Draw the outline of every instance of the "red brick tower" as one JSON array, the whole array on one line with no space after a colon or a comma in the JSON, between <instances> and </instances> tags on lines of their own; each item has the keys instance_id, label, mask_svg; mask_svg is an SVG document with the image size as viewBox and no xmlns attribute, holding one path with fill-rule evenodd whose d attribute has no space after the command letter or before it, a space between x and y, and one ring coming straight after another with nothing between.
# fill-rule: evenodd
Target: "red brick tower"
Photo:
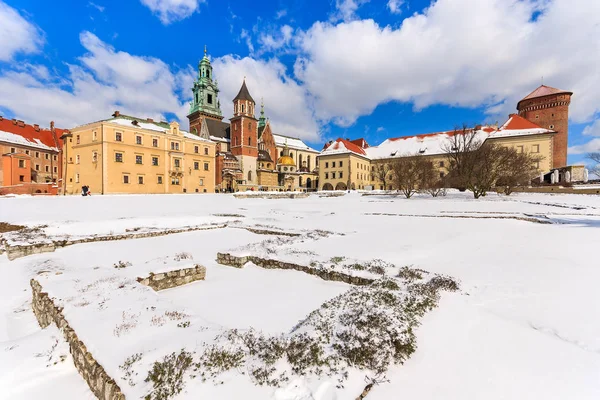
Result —
<instances>
[{"instance_id":1,"label":"red brick tower","mask_svg":"<svg viewBox=\"0 0 600 400\"><path fill-rule=\"evenodd\" d=\"M573 93L542 85L520 101L517 105L518 114L528 120L544 128L556 131L553 141L553 151L552 168L567 166L568 133L568 114L571 97Z\"/></svg>"},{"instance_id":2,"label":"red brick tower","mask_svg":"<svg viewBox=\"0 0 600 400\"><path fill-rule=\"evenodd\" d=\"M234 105L234 116L230 119L231 151L233 155L240 156L258 157L258 137L257 120L254 116L255 103L250 95L244 79L243 84L239 92L233 101Z\"/></svg>"}]
</instances>

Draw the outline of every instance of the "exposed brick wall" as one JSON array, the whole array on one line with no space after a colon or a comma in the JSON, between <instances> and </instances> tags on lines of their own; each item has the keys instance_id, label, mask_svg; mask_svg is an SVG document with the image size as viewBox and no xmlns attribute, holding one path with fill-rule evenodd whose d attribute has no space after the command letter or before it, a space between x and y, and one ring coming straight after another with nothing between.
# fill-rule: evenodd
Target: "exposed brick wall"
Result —
<instances>
[{"instance_id":1,"label":"exposed brick wall","mask_svg":"<svg viewBox=\"0 0 600 400\"><path fill-rule=\"evenodd\" d=\"M518 108L519 115L540 126L547 129L551 129L557 132L553 140L553 152L552 167L556 168L567 166L568 131L568 114L571 96L568 92L559 94L541 97L523 101L519 103Z\"/></svg>"}]
</instances>

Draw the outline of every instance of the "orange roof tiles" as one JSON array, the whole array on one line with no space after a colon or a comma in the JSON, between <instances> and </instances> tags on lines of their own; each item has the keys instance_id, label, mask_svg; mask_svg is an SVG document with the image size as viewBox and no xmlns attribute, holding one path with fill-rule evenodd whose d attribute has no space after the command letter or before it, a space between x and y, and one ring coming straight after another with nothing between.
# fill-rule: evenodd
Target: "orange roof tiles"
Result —
<instances>
[{"instance_id":1,"label":"orange roof tiles","mask_svg":"<svg viewBox=\"0 0 600 400\"><path fill-rule=\"evenodd\" d=\"M44 129L37 126L26 124L23 121L11 120L0 117L0 131L16 135L24 139L14 144L19 144L27 146L40 147L40 145L52 148L59 149L61 144L60 141L50 129ZM67 130L55 128L55 133L59 136Z\"/></svg>"},{"instance_id":2,"label":"orange roof tiles","mask_svg":"<svg viewBox=\"0 0 600 400\"><path fill-rule=\"evenodd\" d=\"M528 95L524 97L521 101L529 99L541 97L555 94L564 93L572 94L572 92L565 91L544 85L541 85Z\"/></svg>"}]
</instances>

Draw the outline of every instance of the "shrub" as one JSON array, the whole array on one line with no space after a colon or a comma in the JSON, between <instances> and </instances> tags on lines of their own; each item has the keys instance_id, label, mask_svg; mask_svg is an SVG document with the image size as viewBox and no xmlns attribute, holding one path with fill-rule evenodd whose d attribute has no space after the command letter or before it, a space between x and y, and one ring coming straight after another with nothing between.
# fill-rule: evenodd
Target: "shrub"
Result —
<instances>
[{"instance_id":1,"label":"shrub","mask_svg":"<svg viewBox=\"0 0 600 400\"><path fill-rule=\"evenodd\" d=\"M145 400L166 400L180 393L184 389L184 384L183 380L185 372L189 369L192 364L192 354L182 349L179 354L173 353L164 357L161 362L155 362L144 382L151 382L153 386L153 390L149 394L145 396Z\"/></svg>"},{"instance_id":2,"label":"shrub","mask_svg":"<svg viewBox=\"0 0 600 400\"><path fill-rule=\"evenodd\" d=\"M114 264L114 268L121 269L129 267L132 265L131 263L126 261L127 262L120 261L119 262Z\"/></svg>"}]
</instances>

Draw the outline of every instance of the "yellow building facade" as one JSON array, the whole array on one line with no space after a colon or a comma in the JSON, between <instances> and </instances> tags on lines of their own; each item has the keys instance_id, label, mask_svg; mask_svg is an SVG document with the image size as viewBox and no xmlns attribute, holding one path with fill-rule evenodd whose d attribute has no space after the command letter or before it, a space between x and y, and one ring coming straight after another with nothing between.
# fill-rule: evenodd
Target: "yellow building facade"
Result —
<instances>
[{"instance_id":1,"label":"yellow building facade","mask_svg":"<svg viewBox=\"0 0 600 400\"><path fill-rule=\"evenodd\" d=\"M115 112L113 118L84 125L73 129L70 134L64 138L64 158L63 163L65 194L79 194L83 185L88 186L92 194L153 194L176 193L215 193L215 143L209 139L181 130L178 123L155 122L151 119L140 119Z\"/></svg>"}]
</instances>

